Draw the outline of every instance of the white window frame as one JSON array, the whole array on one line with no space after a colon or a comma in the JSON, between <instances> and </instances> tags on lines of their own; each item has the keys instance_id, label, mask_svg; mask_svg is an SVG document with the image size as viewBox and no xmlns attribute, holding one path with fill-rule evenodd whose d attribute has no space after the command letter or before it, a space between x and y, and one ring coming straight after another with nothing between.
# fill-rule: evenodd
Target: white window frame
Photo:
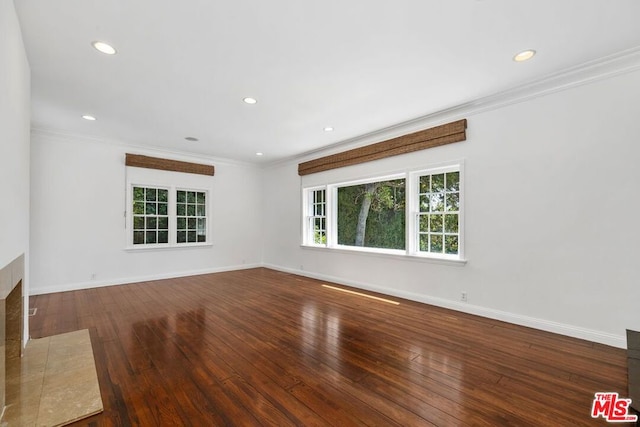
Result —
<instances>
[{"instance_id":1,"label":"white window frame","mask_svg":"<svg viewBox=\"0 0 640 427\"><path fill-rule=\"evenodd\" d=\"M410 240L410 255L414 256L457 261L464 260L464 216L465 212L464 205L464 165L463 162L443 166L433 167L415 171L410 171L409 176L410 187L406 194L410 194L407 212L407 239ZM421 251L419 240L420 236L419 229L419 218L421 214L419 207L420 201L420 177L427 175L434 175L451 172L459 172L459 188L458 192L459 196L458 207L458 254L437 253Z\"/></svg>"},{"instance_id":2,"label":"white window frame","mask_svg":"<svg viewBox=\"0 0 640 427\"><path fill-rule=\"evenodd\" d=\"M422 168L352 180L348 180L302 188L302 247L318 248L369 253L434 260L457 262L465 263L464 218L465 213L464 202L464 161L460 160ZM337 194L338 188L342 187L398 179L405 179L405 250L360 247L337 244ZM437 253L420 251L418 219L419 215L420 191L419 180L422 175L435 175L448 172L459 172L458 254ZM312 192L325 188L326 244L316 244L313 240L313 236L309 216L311 210L310 199Z\"/></svg>"},{"instance_id":3,"label":"white window frame","mask_svg":"<svg viewBox=\"0 0 640 427\"><path fill-rule=\"evenodd\" d=\"M314 219L320 217L315 215L313 194L317 191L324 191L325 193L324 207L325 233L325 237L328 242L329 238L329 234L328 213L331 205L328 202L329 195L326 186L318 186L314 187L308 187L303 189L302 200L303 198L303 215L302 228L303 244L308 246L321 247L327 247L326 243L315 243L315 234Z\"/></svg>"},{"instance_id":4,"label":"white window frame","mask_svg":"<svg viewBox=\"0 0 640 427\"><path fill-rule=\"evenodd\" d=\"M130 250L140 250L193 247L212 245L211 239L212 217L210 190L206 188L187 186L170 185L155 183L151 183L147 181L128 181L127 186L126 197L125 224L126 244L125 249ZM133 210L133 192L134 187L140 187L162 189L168 190L168 220L169 224L168 237L168 243L133 244L133 238L134 227L133 224L134 217ZM193 242L177 243L177 191L188 191L201 192L205 194L206 242Z\"/></svg>"}]
</instances>

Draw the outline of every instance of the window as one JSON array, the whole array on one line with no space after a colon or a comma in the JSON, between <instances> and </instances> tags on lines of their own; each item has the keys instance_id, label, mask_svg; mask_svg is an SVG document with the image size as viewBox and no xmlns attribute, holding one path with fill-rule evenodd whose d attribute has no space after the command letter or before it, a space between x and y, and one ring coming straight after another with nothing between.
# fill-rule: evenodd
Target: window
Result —
<instances>
[{"instance_id":1,"label":"window","mask_svg":"<svg viewBox=\"0 0 640 427\"><path fill-rule=\"evenodd\" d=\"M177 243L183 243L206 242L206 193L201 191L195 191L177 190L177 197L176 213L177 221Z\"/></svg>"},{"instance_id":2,"label":"window","mask_svg":"<svg viewBox=\"0 0 640 427\"><path fill-rule=\"evenodd\" d=\"M139 248L144 247L162 247L195 245L208 243L208 192L194 189L177 189L171 186L167 187L140 185L132 184L130 188L131 199L128 220L128 241L130 246Z\"/></svg>"},{"instance_id":3,"label":"window","mask_svg":"<svg viewBox=\"0 0 640 427\"><path fill-rule=\"evenodd\" d=\"M168 190L163 188L156 188L133 186L133 245L146 244L165 244L169 242Z\"/></svg>"},{"instance_id":4,"label":"window","mask_svg":"<svg viewBox=\"0 0 640 427\"><path fill-rule=\"evenodd\" d=\"M463 244L462 163L358 181L335 183L320 187L303 188L303 245L423 257L456 260L463 260Z\"/></svg>"},{"instance_id":5,"label":"window","mask_svg":"<svg viewBox=\"0 0 640 427\"><path fill-rule=\"evenodd\" d=\"M337 241L338 245L361 247L395 249L405 249L405 179L394 179L396 180L375 181L355 185L337 186Z\"/></svg>"},{"instance_id":6,"label":"window","mask_svg":"<svg viewBox=\"0 0 640 427\"><path fill-rule=\"evenodd\" d=\"M419 176L419 211L417 215L418 227L418 251L427 253L457 255L459 251L460 186L460 175L459 170L445 173L429 174Z\"/></svg>"},{"instance_id":7,"label":"window","mask_svg":"<svg viewBox=\"0 0 640 427\"><path fill-rule=\"evenodd\" d=\"M308 244L321 245L325 245L327 241L326 228L326 191L323 187L322 189L312 189L308 190L308 195L306 211L308 214L306 217L306 225L307 235L305 240Z\"/></svg>"}]
</instances>

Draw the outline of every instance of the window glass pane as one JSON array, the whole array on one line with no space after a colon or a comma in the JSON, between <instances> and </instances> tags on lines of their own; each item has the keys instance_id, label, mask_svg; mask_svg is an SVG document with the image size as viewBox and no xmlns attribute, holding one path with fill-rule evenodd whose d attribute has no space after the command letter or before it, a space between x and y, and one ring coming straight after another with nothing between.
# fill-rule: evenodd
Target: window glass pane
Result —
<instances>
[{"instance_id":1,"label":"window glass pane","mask_svg":"<svg viewBox=\"0 0 640 427\"><path fill-rule=\"evenodd\" d=\"M195 205L193 205L189 204L188 206L187 204L187 216L195 216Z\"/></svg>"},{"instance_id":2,"label":"window glass pane","mask_svg":"<svg viewBox=\"0 0 640 427\"><path fill-rule=\"evenodd\" d=\"M187 193L187 202L190 203L196 203L196 193L192 191L188 192Z\"/></svg>"},{"instance_id":3,"label":"window glass pane","mask_svg":"<svg viewBox=\"0 0 640 427\"><path fill-rule=\"evenodd\" d=\"M441 215L430 215L430 231L433 232L442 232L443 230L443 216Z\"/></svg>"},{"instance_id":4,"label":"window glass pane","mask_svg":"<svg viewBox=\"0 0 640 427\"><path fill-rule=\"evenodd\" d=\"M186 218L182 217L181 218L177 218L177 229L186 229Z\"/></svg>"},{"instance_id":5,"label":"window glass pane","mask_svg":"<svg viewBox=\"0 0 640 427\"><path fill-rule=\"evenodd\" d=\"M136 244L144 244L144 237L145 235L144 231L134 231L133 236L133 243Z\"/></svg>"},{"instance_id":6,"label":"window glass pane","mask_svg":"<svg viewBox=\"0 0 640 427\"><path fill-rule=\"evenodd\" d=\"M161 202L168 202L168 190L164 189L158 189L158 201Z\"/></svg>"},{"instance_id":7,"label":"window glass pane","mask_svg":"<svg viewBox=\"0 0 640 427\"><path fill-rule=\"evenodd\" d=\"M428 252L429 248L429 235L427 234L420 234L419 237L419 250L422 251Z\"/></svg>"},{"instance_id":8,"label":"window glass pane","mask_svg":"<svg viewBox=\"0 0 640 427\"><path fill-rule=\"evenodd\" d=\"M450 254L458 254L458 237L456 236L445 236L445 253Z\"/></svg>"},{"instance_id":9,"label":"window glass pane","mask_svg":"<svg viewBox=\"0 0 640 427\"><path fill-rule=\"evenodd\" d=\"M146 220L146 228L149 229L156 229L157 227L157 218L155 217L147 217Z\"/></svg>"},{"instance_id":10,"label":"window glass pane","mask_svg":"<svg viewBox=\"0 0 640 427\"><path fill-rule=\"evenodd\" d=\"M176 209L176 214L179 216L185 216L186 214L186 205L184 204L177 204Z\"/></svg>"},{"instance_id":11,"label":"window glass pane","mask_svg":"<svg viewBox=\"0 0 640 427\"><path fill-rule=\"evenodd\" d=\"M206 242L206 234L198 234L197 237L197 241L200 242Z\"/></svg>"},{"instance_id":12,"label":"window glass pane","mask_svg":"<svg viewBox=\"0 0 640 427\"><path fill-rule=\"evenodd\" d=\"M154 231L147 231L146 234L146 243L156 243L156 232Z\"/></svg>"},{"instance_id":13,"label":"window glass pane","mask_svg":"<svg viewBox=\"0 0 640 427\"><path fill-rule=\"evenodd\" d=\"M434 192L443 192L445 188L444 178L444 174L438 174L436 175L432 175L432 187L431 191Z\"/></svg>"},{"instance_id":14,"label":"window glass pane","mask_svg":"<svg viewBox=\"0 0 640 427\"><path fill-rule=\"evenodd\" d=\"M429 193L430 191L430 180L431 176L429 175L425 175L427 176L421 176L420 179L420 188L419 192L422 193Z\"/></svg>"},{"instance_id":15,"label":"window glass pane","mask_svg":"<svg viewBox=\"0 0 640 427\"><path fill-rule=\"evenodd\" d=\"M197 229L198 235L202 235L206 234L206 219L202 218L198 218L200 219L197 219Z\"/></svg>"},{"instance_id":16,"label":"window glass pane","mask_svg":"<svg viewBox=\"0 0 640 427\"><path fill-rule=\"evenodd\" d=\"M168 228L168 217L159 217L158 220L158 229L165 230L169 229Z\"/></svg>"},{"instance_id":17,"label":"window glass pane","mask_svg":"<svg viewBox=\"0 0 640 427\"><path fill-rule=\"evenodd\" d=\"M446 174L446 185L447 191L459 191L459 172L451 172Z\"/></svg>"},{"instance_id":18,"label":"window glass pane","mask_svg":"<svg viewBox=\"0 0 640 427\"><path fill-rule=\"evenodd\" d=\"M157 190L152 188L146 188L146 201L156 201L157 194Z\"/></svg>"},{"instance_id":19,"label":"window glass pane","mask_svg":"<svg viewBox=\"0 0 640 427\"><path fill-rule=\"evenodd\" d=\"M191 230L195 229L196 227L196 218L188 218L187 224L187 228Z\"/></svg>"},{"instance_id":20,"label":"window glass pane","mask_svg":"<svg viewBox=\"0 0 640 427\"><path fill-rule=\"evenodd\" d=\"M155 215L156 213L156 203L151 203L147 202L146 204L146 208L145 213L148 215Z\"/></svg>"},{"instance_id":21,"label":"window glass pane","mask_svg":"<svg viewBox=\"0 0 640 427\"><path fill-rule=\"evenodd\" d=\"M158 234L158 243L168 243L168 232L166 231L159 231Z\"/></svg>"},{"instance_id":22,"label":"window glass pane","mask_svg":"<svg viewBox=\"0 0 640 427\"><path fill-rule=\"evenodd\" d=\"M184 231L178 231L177 234L177 241L178 243L182 243L186 242L186 232Z\"/></svg>"},{"instance_id":23,"label":"window glass pane","mask_svg":"<svg viewBox=\"0 0 640 427\"><path fill-rule=\"evenodd\" d=\"M459 209L459 193L447 193L445 197L446 199L446 210L449 211L458 211Z\"/></svg>"},{"instance_id":24,"label":"window glass pane","mask_svg":"<svg viewBox=\"0 0 640 427\"><path fill-rule=\"evenodd\" d=\"M432 193L430 196L430 202L431 206L430 207L431 211L436 212L440 212L444 211L444 193Z\"/></svg>"},{"instance_id":25,"label":"window glass pane","mask_svg":"<svg viewBox=\"0 0 640 427\"><path fill-rule=\"evenodd\" d=\"M133 213L136 214L144 214L145 212L145 206L144 202L135 202L134 204Z\"/></svg>"},{"instance_id":26,"label":"window glass pane","mask_svg":"<svg viewBox=\"0 0 640 427\"><path fill-rule=\"evenodd\" d=\"M136 216L132 219L134 220L133 225L134 229L144 229L144 223L145 225L144 217L138 216Z\"/></svg>"},{"instance_id":27,"label":"window glass pane","mask_svg":"<svg viewBox=\"0 0 640 427\"><path fill-rule=\"evenodd\" d=\"M206 214L205 209L205 205L197 205L197 207L196 212L197 216L205 216Z\"/></svg>"},{"instance_id":28,"label":"window glass pane","mask_svg":"<svg viewBox=\"0 0 640 427\"><path fill-rule=\"evenodd\" d=\"M188 242L196 242L197 240L197 235L195 231L188 231Z\"/></svg>"},{"instance_id":29,"label":"window glass pane","mask_svg":"<svg viewBox=\"0 0 640 427\"><path fill-rule=\"evenodd\" d=\"M429 230L429 215L420 215L419 218L419 231L422 232L428 232Z\"/></svg>"},{"instance_id":30,"label":"window glass pane","mask_svg":"<svg viewBox=\"0 0 640 427\"><path fill-rule=\"evenodd\" d=\"M353 246L393 249L405 249L405 179L397 179L350 186L338 187L337 209L338 213L337 224L338 244Z\"/></svg>"},{"instance_id":31,"label":"window glass pane","mask_svg":"<svg viewBox=\"0 0 640 427\"><path fill-rule=\"evenodd\" d=\"M200 204L205 204L205 193L203 192L198 192L197 195L197 203Z\"/></svg>"},{"instance_id":32,"label":"window glass pane","mask_svg":"<svg viewBox=\"0 0 640 427\"><path fill-rule=\"evenodd\" d=\"M165 203L158 203L158 215L167 215L168 211L167 210L167 206L169 206Z\"/></svg>"},{"instance_id":33,"label":"window glass pane","mask_svg":"<svg viewBox=\"0 0 640 427\"><path fill-rule=\"evenodd\" d=\"M144 201L144 188L140 187L134 187L133 194L133 200L136 201Z\"/></svg>"},{"instance_id":34,"label":"window glass pane","mask_svg":"<svg viewBox=\"0 0 640 427\"><path fill-rule=\"evenodd\" d=\"M430 236L431 240L431 252L442 253L443 251L443 237L444 236L440 235L431 234Z\"/></svg>"},{"instance_id":35,"label":"window glass pane","mask_svg":"<svg viewBox=\"0 0 640 427\"><path fill-rule=\"evenodd\" d=\"M177 191L177 202L180 203L185 203L186 201L186 192L184 191Z\"/></svg>"},{"instance_id":36,"label":"window glass pane","mask_svg":"<svg viewBox=\"0 0 640 427\"><path fill-rule=\"evenodd\" d=\"M430 208L430 198L429 194L425 194L427 195L420 195L420 212L429 212Z\"/></svg>"},{"instance_id":37,"label":"window glass pane","mask_svg":"<svg viewBox=\"0 0 640 427\"><path fill-rule=\"evenodd\" d=\"M445 216L445 232L450 233L457 233L459 228L458 225L458 215L456 214L448 214L446 215Z\"/></svg>"}]
</instances>

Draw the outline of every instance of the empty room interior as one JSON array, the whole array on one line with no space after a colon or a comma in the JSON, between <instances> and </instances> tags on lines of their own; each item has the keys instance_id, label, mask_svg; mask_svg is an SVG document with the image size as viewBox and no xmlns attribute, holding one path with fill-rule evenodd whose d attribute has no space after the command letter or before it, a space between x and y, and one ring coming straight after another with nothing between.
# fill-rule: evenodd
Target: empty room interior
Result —
<instances>
[{"instance_id":1,"label":"empty room interior","mask_svg":"<svg viewBox=\"0 0 640 427\"><path fill-rule=\"evenodd\" d=\"M308 1L173 1L0 0L0 289L1 293L0 401L3 425L147 426L200 425L542 426L634 424L640 405L639 211L640 155L640 2L633 0L510 1L506 0Z\"/></svg>"}]
</instances>

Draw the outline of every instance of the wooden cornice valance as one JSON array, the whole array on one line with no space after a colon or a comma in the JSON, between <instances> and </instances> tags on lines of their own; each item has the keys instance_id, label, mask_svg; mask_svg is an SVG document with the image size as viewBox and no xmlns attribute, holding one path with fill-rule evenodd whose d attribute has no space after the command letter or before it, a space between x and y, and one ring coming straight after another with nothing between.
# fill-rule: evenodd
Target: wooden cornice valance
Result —
<instances>
[{"instance_id":1,"label":"wooden cornice valance","mask_svg":"<svg viewBox=\"0 0 640 427\"><path fill-rule=\"evenodd\" d=\"M126 166L163 170L213 176L215 171L214 166L210 165L193 163L173 160L165 159L127 153L125 161Z\"/></svg>"},{"instance_id":2,"label":"wooden cornice valance","mask_svg":"<svg viewBox=\"0 0 640 427\"><path fill-rule=\"evenodd\" d=\"M414 133L398 137L385 141L350 150L301 163L298 166L298 174L301 176L337 168L354 165L370 161L407 153L466 140L467 119L457 121Z\"/></svg>"}]
</instances>

